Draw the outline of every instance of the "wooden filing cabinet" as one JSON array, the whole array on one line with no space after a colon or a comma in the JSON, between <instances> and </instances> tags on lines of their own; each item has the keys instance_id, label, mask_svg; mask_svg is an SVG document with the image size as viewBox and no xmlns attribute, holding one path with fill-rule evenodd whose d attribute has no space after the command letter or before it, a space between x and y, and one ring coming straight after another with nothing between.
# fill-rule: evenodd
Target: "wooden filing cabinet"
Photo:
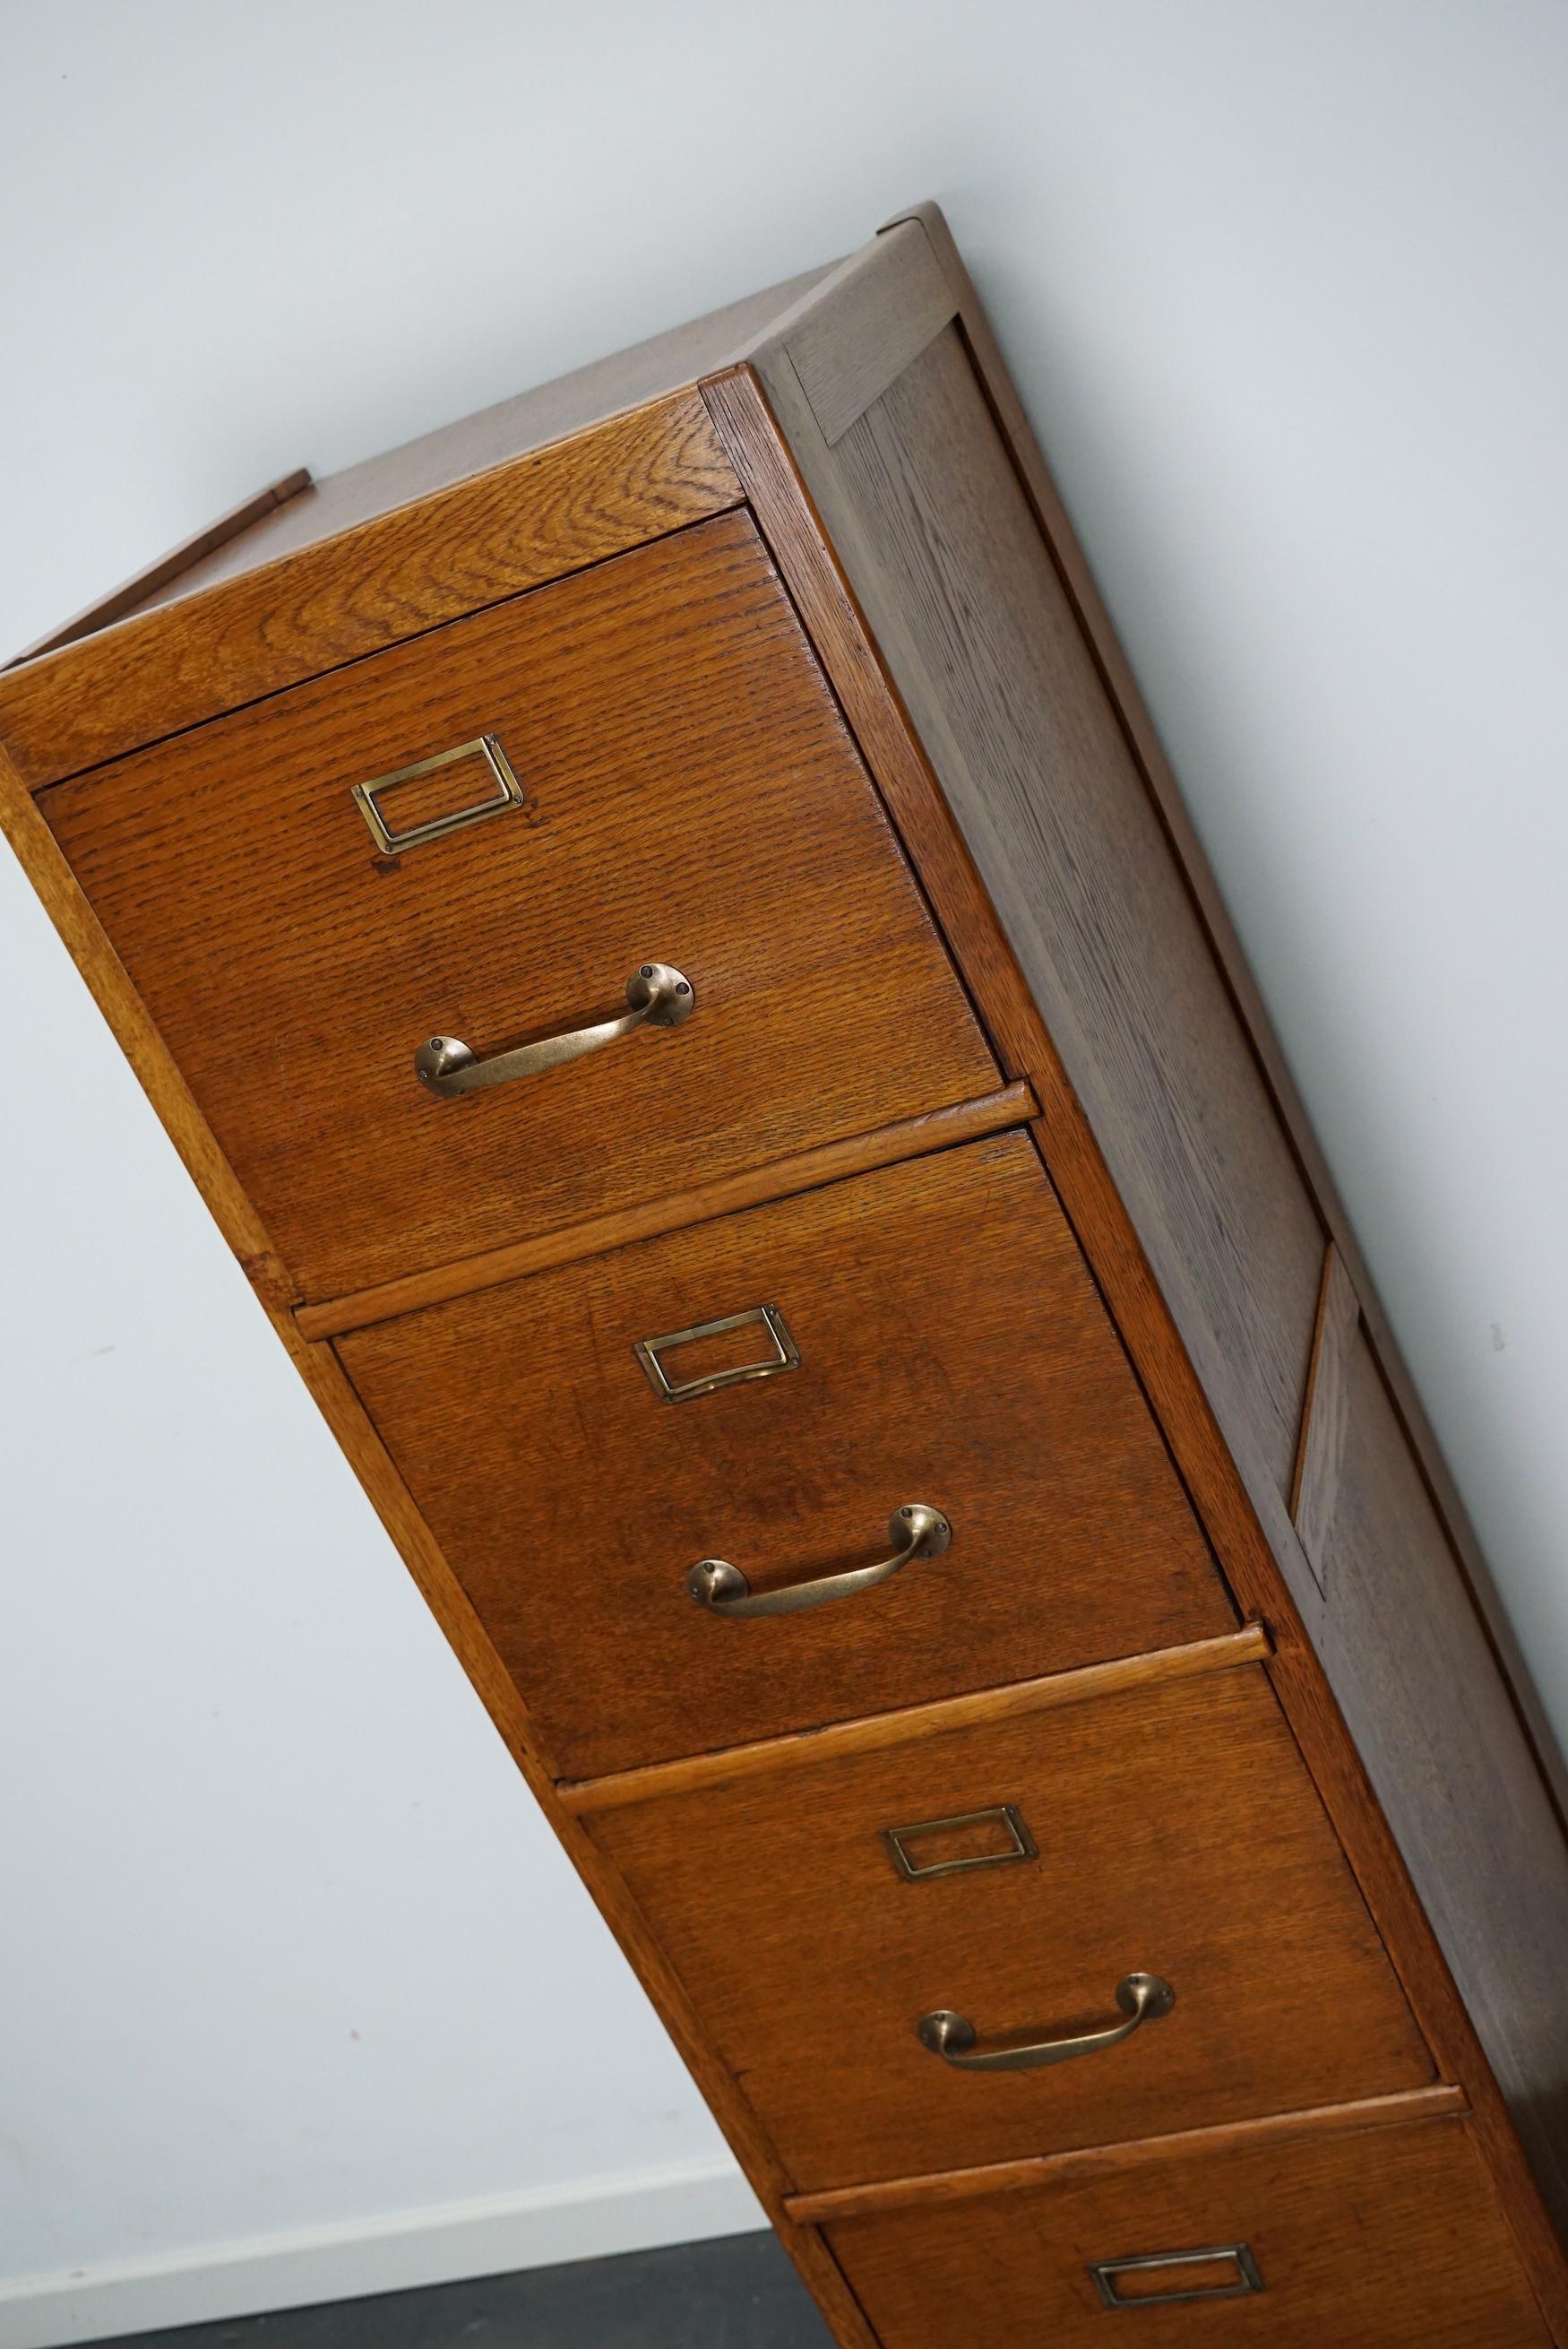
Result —
<instances>
[{"instance_id":1,"label":"wooden filing cabinet","mask_svg":"<svg viewBox=\"0 0 1568 2349\"><path fill-rule=\"evenodd\" d=\"M1567 2346L1568 1864L1548 1747L1474 1549L1121 657L940 213L922 207L837 264L335 478L284 481L30 652L0 678L5 827L221 1225L531 1786L623 1942L844 2349L1006 2349L1037 2341Z\"/></svg>"}]
</instances>

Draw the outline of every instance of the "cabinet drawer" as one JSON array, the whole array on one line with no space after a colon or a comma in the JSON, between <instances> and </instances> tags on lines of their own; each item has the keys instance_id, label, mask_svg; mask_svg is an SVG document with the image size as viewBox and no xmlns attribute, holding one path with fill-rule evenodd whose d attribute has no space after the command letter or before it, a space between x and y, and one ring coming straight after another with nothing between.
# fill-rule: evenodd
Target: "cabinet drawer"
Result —
<instances>
[{"instance_id":1,"label":"cabinet drawer","mask_svg":"<svg viewBox=\"0 0 1568 2349\"><path fill-rule=\"evenodd\" d=\"M560 1774L583 1777L1225 1631L1235 1619L1162 1444L1027 1136L1016 1133L888 1169L366 1329L340 1340L341 1358L530 1708ZM763 1595L890 1557L890 1517L910 1505L932 1505L951 1525L951 1546L873 1585L797 1612L729 1619L693 1601L687 1572L704 1559L722 1558ZM771 1308L771 1316L693 1338L690 1330ZM772 1372L704 1387L707 1379L748 1364Z\"/></svg>"},{"instance_id":2,"label":"cabinet drawer","mask_svg":"<svg viewBox=\"0 0 1568 2349\"><path fill-rule=\"evenodd\" d=\"M317 1300L991 1090L998 1075L830 696L748 518L733 513L358 662L41 794L43 812L304 1296ZM416 1079L415 1053L432 1038L461 1040L483 1061L521 1040L626 1014L628 979L657 963L686 975L696 1008L682 1026L644 1029L578 1059L459 1098L437 1098ZM463 755L383 790L365 787L455 749Z\"/></svg>"},{"instance_id":3,"label":"cabinet drawer","mask_svg":"<svg viewBox=\"0 0 1568 2349\"><path fill-rule=\"evenodd\" d=\"M1130 2147L1125 2167L1033 2189L932 2203L833 2224L828 2240L885 2349L1063 2349L1110 2341L1175 2349L1550 2349L1550 2339L1522 2270L1493 2188L1461 2119L1451 2118L1278 2142L1258 2131L1250 2141L1169 2161L1140 2159Z\"/></svg>"},{"instance_id":4,"label":"cabinet drawer","mask_svg":"<svg viewBox=\"0 0 1568 2349\"><path fill-rule=\"evenodd\" d=\"M1173 2131L1418 2086L1431 2077L1426 2049L1260 1667L1246 1665L845 1759L794 1761L769 1774L588 1815L590 1833L620 1870L799 2189L841 2186ZM922 2019L946 2013L966 2018L983 2055L1005 2040L1059 2041L1121 2025L1117 1986L1138 1973L1158 1977L1175 1992L1170 2011L1115 2042L1040 2069L960 2070L922 2041Z\"/></svg>"}]
</instances>

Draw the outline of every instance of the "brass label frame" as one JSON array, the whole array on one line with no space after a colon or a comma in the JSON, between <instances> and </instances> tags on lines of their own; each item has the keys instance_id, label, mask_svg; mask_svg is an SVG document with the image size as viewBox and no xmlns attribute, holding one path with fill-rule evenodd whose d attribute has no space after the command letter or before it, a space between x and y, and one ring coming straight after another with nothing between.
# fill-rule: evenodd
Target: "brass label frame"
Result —
<instances>
[{"instance_id":1,"label":"brass label frame","mask_svg":"<svg viewBox=\"0 0 1568 2349\"><path fill-rule=\"evenodd\" d=\"M380 853L396 854L437 840L525 804L525 794L497 736L488 733L353 787L351 794ZM377 803L378 794L473 756L483 759L498 788L494 795L398 832L390 828Z\"/></svg>"},{"instance_id":2,"label":"brass label frame","mask_svg":"<svg viewBox=\"0 0 1568 2349\"><path fill-rule=\"evenodd\" d=\"M1243 2242L1208 2247L1185 2252L1130 2257L1088 2264L1088 2271L1097 2284L1104 2308L1129 2312L1149 2307L1237 2298L1264 2292L1265 2284L1250 2247ZM1125 2273L1181 2270L1224 2259L1234 2262L1238 2275L1237 2282L1126 2297L1117 2288L1117 2279Z\"/></svg>"},{"instance_id":3,"label":"brass label frame","mask_svg":"<svg viewBox=\"0 0 1568 2349\"><path fill-rule=\"evenodd\" d=\"M908 1882L926 1881L956 1873L1037 1859L1038 1848L1018 1806L1011 1803L879 1831L900 1878ZM907 1840L944 1830L954 1830L995 1821L1006 1828L1012 1839L1009 1848L996 1852L977 1854L921 1865L906 1847Z\"/></svg>"},{"instance_id":4,"label":"brass label frame","mask_svg":"<svg viewBox=\"0 0 1568 2349\"><path fill-rule=\"evenodd\" d=\"M800 1367L801 1355L777 1305L769 1303L657 1337L636 1341L632 1350L658 1397L666 1402L679 1402L743 1382L776 1376ZM766 1330L774 1352L761 1362L742 1364L684 1381L670 1380L661 1355L696 1340L718 1336L752 1325Z\"/></svg>"}]
</instances>

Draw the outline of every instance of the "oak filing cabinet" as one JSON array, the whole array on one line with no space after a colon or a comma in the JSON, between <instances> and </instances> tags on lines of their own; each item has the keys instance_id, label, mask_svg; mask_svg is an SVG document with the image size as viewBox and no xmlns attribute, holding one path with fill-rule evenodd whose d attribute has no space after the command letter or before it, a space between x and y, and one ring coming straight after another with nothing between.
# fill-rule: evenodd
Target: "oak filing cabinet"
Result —
<instances>
[{"instance_id":1,"label":"oak filing cabinet","mask_svg":"<svg viewBox=\"0 0 1568 2349\"><path fill-rule=\"evenodd\" d=\"M293 476L61 631L0 678L8 831L97 997L497 1725L627 1951L845 2349L1011 2349L1083 2342L1503 2349L1568 2340L1560 2227L1568 2212L1568 1866L1544 1748L1504 1670L1485 1580L1156 743L940 213L923 207L850 259L319 484Z\"/></svg>"}]
</instances>

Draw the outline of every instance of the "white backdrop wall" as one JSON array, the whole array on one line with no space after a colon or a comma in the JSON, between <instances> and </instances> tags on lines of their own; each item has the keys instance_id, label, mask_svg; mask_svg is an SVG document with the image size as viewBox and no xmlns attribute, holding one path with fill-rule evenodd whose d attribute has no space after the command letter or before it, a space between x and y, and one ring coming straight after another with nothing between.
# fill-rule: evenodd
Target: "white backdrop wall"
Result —
<instances>
[{"instance_id":1,"label":"white backdrop wall","mask_svg":"<svg viewBox=\"0 0 1568 2349\"><path fill-rule=\"evenodd\" d=\"M253 488L303 460L323 472L851 247L901 202L935 193L948 208L1136 665L1550 1709L1568 1730L1568 1250L1563 671L1568 409L1568 14L1545 0L816 0L552 5L379 0L15 0L0 8L0 443L5 469L0 646L18 645ZM0 2344L21 2344L751 2221L727 2157L264 1326L26 888L0 864L0 987L11 1057L0 1135L5 1640L0 1649Z\"/></svg>"}]
</instances>

